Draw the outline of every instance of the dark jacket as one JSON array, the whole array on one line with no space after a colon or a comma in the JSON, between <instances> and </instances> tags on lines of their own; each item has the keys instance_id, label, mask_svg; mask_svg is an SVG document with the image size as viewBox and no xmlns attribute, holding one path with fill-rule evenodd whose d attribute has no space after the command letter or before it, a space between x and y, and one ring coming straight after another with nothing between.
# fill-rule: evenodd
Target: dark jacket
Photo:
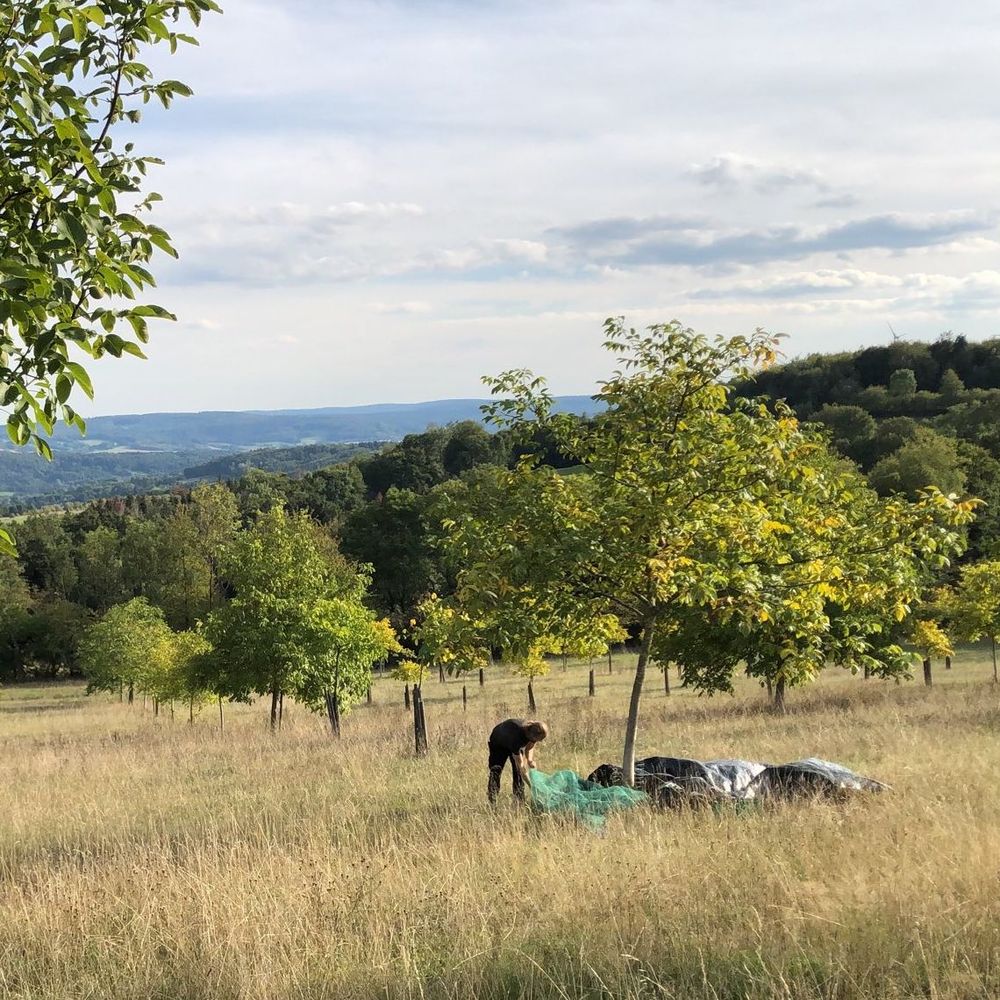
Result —
<instances>
[{"instance_id":1,"label":"dark jacket","mask_svg":"<svg viewBox=\"0 0 1000 1000\"><path fill-rule=\"evenodd\" d=\"M488 745L490 750L504 752L514 755L523 752L527 745L532 742L524 729L526 721L522 719L508 719L496 726L490 734Z\"/></svg>"}]
</instances>

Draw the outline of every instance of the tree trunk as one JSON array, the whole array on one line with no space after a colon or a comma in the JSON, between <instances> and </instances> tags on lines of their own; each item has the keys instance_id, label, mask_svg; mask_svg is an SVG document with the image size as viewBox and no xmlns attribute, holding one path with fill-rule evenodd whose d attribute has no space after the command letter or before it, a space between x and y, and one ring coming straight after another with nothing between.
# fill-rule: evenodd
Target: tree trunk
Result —
<instances>
[{"instance_id":1,"label":"tree trunk","mask_svg":"<svg viewBox=\"0 0 1000 1000\"><path fill-rule=\"evenodd\" d=\"M479 672L479 684L482 688L485 682L484 669L480 667Z\"/></svg>"},{"instance_id":2,"label":"tree trunk","mask_svg":"<svg viewBox=\"0 0 1000 1000\"><path fill-rule=\"evenodd\" d=\"M410 691L408 682L404 687L404 704L406 709L409 710L411 706Z\"/></svg>"},{"instance_id":3,"label":"tree trunk","mask_svg":"<svg viewBox=\"0 0 1000 1000\"><path fill-rule=\"evenodd\" d=\"M528 707L530 712L534 714L536 711L536 705L533 690L533 685L531 680L529 680L527 689L528 699Z\"/></svg>"},{"instance_id":4,"label":"tree trunk","mask_svg":"<svg viewBox=\"0 0 1000 1000\"><path fill-rule=\"evenodd\" d=\"M272 698L270 714L270 727L273 731L277 731L278 719L278 715L280 696L280 691L278 687L272 688Z\"/></svg>"},{"instance_id":5,"label":"tree trunk","mask_svg":"<svg viewBox=\"0 0 1000 1000\"><path fill-rule=\"evenodd\" d=\"M592 668L589 673L588 696L595 696L596 691L595 682L595 674Z\"/></svg>"},{"instance_id":6,"label":"tree trunk","mask_svg":"<svg viewBox=\"0 0 1000 1000\"><path fill-rule=\"evenodd\" d=\"M467 711L467 689L466 685L463 685L462 693L463 707L463 711Z\"/></svg>"},{"instance_id":7,"label":"tree trunk","mask_svg":"<svg viewBox=\"0 0 1000 1000\"><path fill-rule=\"evenodd\" d=\"M669 676L669 664L665 663L663 665L664 685L665 695L669 696L671 692Z\"/></svg>"},{"instance_id":8,"label":"tree trunk","mask_svg":"<svg viewBox=\"0 0 1000 1000\"><path fill-rule=\"evenodd\" d=\"M193 724L194 718L194 713L193 709L194 705L194 698L192 694L189 701L189 724Z\"/></svg>"},{"instance_id":9,"label":"tree trunk","mask_svg":"<svg viewBox=\"0 0 1000 1000\"><path fill-rule=\"evenodd\" d=\"M566 672L568 665L568 657L567 653L563 650L562 657L562 666L563 672Z\"/></svg>"},{"instance_id":10,"label":"tree trunk","mask_svg":"<svg viewBox=\"0 0 1000 1000\"><path fill-rule=\"evenodd\" d=\"M998 683L997 645L995 637L991 636L992 661L993 663L993 682L994 684Z\"/></svg>"},{"instance_id":11,"label":"tree trunk","mask_svg":"<svg viewBox=\"0 0 1000 1000\"><path fill-rule=\"evenodd\" d=\"M923 670L924 684L929 687L932 686L932 662L930 657L925 657L923 661Z\"/></svg>"},{"instance_id":12,"label":"tree trunk","mask_svg":"<svg viewBox=\"0 0 1000 1000\"><path fill-rule=\"evenodd\" d=\"M784 715L786 711L785 694L786 685L784 676L779 676L775 682L773 695L774 701L774 707L777 712Z\"/></svg>"},{"instance_id":13,"label":"tree trunk","mask_svg":"<svg viewBox=\"0 0 1000 1000\"><path fill-rule=\"evenodd\" d=\"M224 733L224 716L222 696L220 694L218 697L219 718L220 722L220 733Z\"/></svg>"},{"instance_id":14,"label":"tree trunk","mask_svg":"<svg viewBox=\"0 0 1000 1000\"><path fill-rule=\"evenodd\" d=\"M341 738L339 711L339 707L337 699L328 689L325 693L325 701L332 734L337 738Z\"/></svg>"},{"instance_id":15,"label":"tree trunk","mask_svg":"<svg viewBox=\"0 0 1000 1000\"><path fill-rule=\"evenodd\" d=\"M952 657L949 655L945 657L945 670L952 670Z\"/></svg>"},{"instance_id":16,"label":"tree trunk","mask_svg":"<svg viewBox=\"0 0 1000 1000\"><path fill-rule=\"evenodd\" d=\"M124 702L124 686L120 682L119 689L119 702L122 703Z\"/></svg>"},{"instance_id":17,"label":"tree trunk","mask_svg":"<svg viewBox=\"0 0 1000 1000\"><path fill-rule=\"evenodd\" d=\"M629 707L623 758L623 781L629 787L635 787L635 750L638 727L639 709L647 664L649 659L653 638L655 625L654 621L647 621L644 625Z\"/></svg>"},{"instance_id":18,"label":"tree trunk","mask_svg":"<svg viewBox=\"0 0 1000 1000\"><path fill-rule=\"evenodd\" d=\"M613 668L612 651L609 645L608 652L608 670L609 674L613 674Z\"/></svg>"},{"instance_id":19,"label":"tree trunk","mask_svg":"<svg viewBox=\"0 0 1000 1000\"><path fill-rule=\"evenodd\" d=\"M871 679L870 678L871 673L870 668L867 664L864 667L864 673L863 675L865 680Z\"/></svg>"},{"instance_id":20,"label":"tree trunk","mask_svg":"<svg viewBox=\"0 0 1000 1000\"><path fill-rule=\"evenodd\" d=\"M443 664L439 664L439 683L446 683L445 673L444 669Z\"/></svg>"},{"instance_id":21,"label":"tree trunk","mask_svg":"<svg viewBox=\"0 0 1000 1000\"><path fill-rule=\"evenodd\" d=\"M158 718L159 714L159 709L160 705L158 697L153 699L154 711L154 717Z\"/></svg>"},{"instance_id":22,"label":"tree trunk","mask_svg":"<svg viewBox=\"0 0 1000 1000\"><path fill-rule=\"evenodd\" d=\"M372 687L370 683L367 689L367 703L369 706L373 704L373 700Z\"/></svg>"},{"instance_id":23,"label":"tree trunk","mask_svg":"<svg viewBox=\"0 0 1000 1000\"><path fill-rule=\"evenodd\" d=\"M279 696L278 713L278 727L280 731L282 725L283 719L283 703L284 695L282 691Z\"/></svg>"}]
</instances>

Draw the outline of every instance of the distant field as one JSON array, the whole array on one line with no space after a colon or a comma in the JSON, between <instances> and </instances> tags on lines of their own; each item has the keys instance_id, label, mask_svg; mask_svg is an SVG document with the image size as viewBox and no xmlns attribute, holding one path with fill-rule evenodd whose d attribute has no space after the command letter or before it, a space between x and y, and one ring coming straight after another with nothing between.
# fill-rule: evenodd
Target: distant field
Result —
<instances>
[{"instance_id":1,"label":"distant field","mask_svg":"<svg viewBox=\"0 0 1000 1000\"><path fill-rule=\"evenodd\" d=\"M377 681L372 708L361 706L347 718L342 742L331 740L319 718L287 704L284 730L275 737L266 730L266 706L227 707L224 734L211 705L189 726L179 705L174 718L87 697L74 685L10 689L0 693L0 997L156 999L317 998L771 998L984 1000L1000 994L1000 703L985 656L960 656L950 674L937 667L935 688L861 680L833 670L808 692L792 692L789 716L768 713L759 689L745 682L734 698L701 699L685 691L664 696L660 674L650 676L640 738L642 753L786 760L815 755L838 760L893 784L891 796L851 804L694 814L636 812L614 819L603 836L485 803L485 739L495 720L525 713L524 681L501 670L468 684L469 710L463 713L460 680L424 685L432 756L414 761L401 683ZM587 771L601 761L618 759L632 662L618 659L614 676L597 663L597 697L587 698L587 665L575 664L535 683L540 714L553 728L539 764Z\"/></svg>"}]
</instances>

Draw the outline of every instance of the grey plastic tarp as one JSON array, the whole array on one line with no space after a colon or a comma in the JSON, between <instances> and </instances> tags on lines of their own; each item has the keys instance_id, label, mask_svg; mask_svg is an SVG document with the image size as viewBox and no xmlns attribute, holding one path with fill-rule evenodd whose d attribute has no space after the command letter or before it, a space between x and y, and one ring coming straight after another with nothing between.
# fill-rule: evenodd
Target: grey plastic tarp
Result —
<instances>
[{"instance_id":1,"label":"grey plastic tarp","mask_svg":"<svg viewBox=\"0 0 1000 1000\"><path fill-rule=\"evenodd\" d=\"M755 799L796 798L843 795L853 792L874 792L886 790L888 786L854 772L840 764L816 758L810 758L778 765L739 759L699 761L685 758L651 757L636 762L636 783L661 804L672 805L687 801L746 801ZM604 763L590 775L588 780L607 786L622 784L622 768Z\"/></svg>"}]
</instances>

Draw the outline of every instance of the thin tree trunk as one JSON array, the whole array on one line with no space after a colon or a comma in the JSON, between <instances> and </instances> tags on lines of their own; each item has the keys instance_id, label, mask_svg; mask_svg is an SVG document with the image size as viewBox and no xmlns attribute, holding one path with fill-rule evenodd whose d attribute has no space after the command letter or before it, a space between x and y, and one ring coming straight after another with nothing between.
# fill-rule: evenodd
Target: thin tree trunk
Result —
<instances>
[{"instance_id":1,"label":"thin tree trunk","mask_svg":"<svg viewBox=\"0 0 1000 1000\"><path fill-rule=\"evenodd\" d=\"M220 733L224 733L224 716L222 696L220 694L218 697L219 718L220 722Z\"/></svg>"},{"instance_id":2,"label":"thin tree trunk","mask_svg":"<svg viewBox=\"0 0 1000 1000\"><path fill-rule=\"evenodd\" d=\"M774 686L774 707L777 712L784 715L786 711L785 694L786 685L784 676L779 676Z\"/></svg>"},{"instance_id":3,"label":"thin tree trunk","mask_svg":"<svg viewBox=\"0 0 1000 1000\"><path fill-rule=\"evenodd\" d=\"M529 680L527 689L528 697L528 708L531 713L536 713L536 706L532 681Z\"/></svg>"},{"instance_id":4,"label":"thin tree trunk","mask_svg":"<svg viewBox=\"0 0 1000 1000\"><path fill-rule=\"evenodd\" d=\"M446 683L445 673L444 669L443 664L439 664L439 683Z\"/></svg>"},{"instance_id":5,"label":"thin tree trunk","mask_svg":"<svg viewBox=\"0 0 1000 1000\"><path fill-rule=\"evenodd\" d=\"M563 650L562 657L562 668L564 673L568 668L568 657L567 653Z\"/></svg>"},{"instance_id":6,"label":"thin tree trunk","mask_svg":"<svg viewBox=\"0 0 1000 1000\"><path fill-rule=\"evenodd\" d=\"M367 689L367 703L369 706L373 704L373 698L372 687L370 683Z\"/></svg>"},{"instance_id":7,"label":"thin tree trunk","mask_svg":"<svg viewBox=\"0 0 1000 1000\"><path fill-rule=\"evenodd\" d=\"M925 657L923 661L923 670L924 684L929 687L932 686L932 662L930 657Z\"/></svg>"},{"instance_id":8,"label":"thin tree trunk","mask_svg":"<svg viewBox=\"0 0 1000 1000\"><path fill-rule=\"evenodd\" d=\"M284 695L282 691L279 696L278 713L278 726L279 730L281 729L283 720L283 701Z\"/></svg>"},{"instance_id":9,"label":"thin tree trunk","mask_svg":"<svg viewBox=\"0 0 1000 1000\"><path fill-rule=\"evenodd\" d=\"M997 644L995 636L991 636L992 659L993 663L993 684L999 683L998 682Z\"/></svg>"},{"instance_id":10,"label":"thin tree trunk","mask_svg":"<svg viewBox=\"0 0 1000 1000\"><path fill-rule=\"evenodd\" d=\"M194 713L193 709L194 705L194 699L193 694L189 700L189 724L193 724L194 718Z\"/></svg>"},{"instance_id":11,"label":"thin tree trunk","mask_svg":"<svg viewBox=\"0 0 1000 1000\"><path fill-rule=\"evenodd\" d=\"M280 690L277 686L272 689L272 698L270 714L270 726L273 731L277 731L280 694Z\"/></svg>"},{"instance_id":12,"label":"thin tree trunk","mask_svg":"<svg viewBox=\"0 0 1000 1000\"><path fill-rule=\"evenodd\" d=\"M945 670L952 670L952 657L949 655L945 657Z\"/></svg>"},{"instance_id":13,"label":"thin tree trunk","mask_svg":"<svg viewBox=\"0 0 1000 1000\"><path fill-rule=\"evenodd\" d=\"M669 666L668 662L663 664L664 685L665 695L670 696L671 690L669 676Z\"/></svg>"},{"instance_id":14,"label":"thin tree trunk","mask_svg":"<svg viewBox=\"0 0 1000 1000\"><path fill-rule=\"evenodd\" d=\"M623 758L623 781L629 787L635 787L635 752L638 727L639 709L646 670L652 645L655 625L654 621L647 621L644 625L629 707Z\"/></svg>"},{"instance_id":15,"label":"thin tree trunk","mask_svg":"<svg viewBox=\"0 0 1000 1000\"><path fill-rule=\"evenodd\" d=\"M871 672L870 667L866 664L864 667L864 679L866 680L870 679Z\"/></svg>"},{"instance_id":16,"label":"thin tree trunk","mask_svg":"<svg viewBox=\"0 0 1000 1000\"><path fill-rule=\"evenodd\" d=\"M483 688L485 681L484 669L479 667L479 685Z\"/></svg>"},{"instance_id":17,"label":"thin tree trunk","mask_svg":"<svg viewBox=\"0 0 1000 1000\"><path fill-rule=\"evenodd\" d=\"M332 735L340 739L341 735L339 713L339 708L336 697L328 689L325 693L325 701L332 734Z\"/></svg>"},{"instance_id":18,"label":"thin tree trunk","mask_svg":"<svg viewBox=\"0 0 1000 1000\"><path fill-rule=\"evenodd\" d=\"M153 698L154 712L154 717L159 717L159 710L160 704L158 698Z\"/></svg>"},{"instance_id":19,"label":"thin tree trunk","mask_svg":"<svg viewBox=\"0 0 1000 1000\"><path fill-rule=\"evenodd\" d=\"M406 710L410 709L411 705L410 692L409 684L407 683L404 687L404 703Z\"/></svg>"},{"instance_id":20,"label":"thin tree trunk","mask_svg":"<svg viewBox=\"0 0 1000 1000\"><path fill-rule=\"evenodd\" d=\"M588 695L592 697L596 695L595 677L595 673L592 668L589 672Z\"/></svg>"},{"instance_id":21,"label":"thin tree trunk","mask_svg":"<svg viewBox=\"0 0 1000 1000\"><path fill-rule=\"evenodd\" d=\"M122 703L124 702L124 686L120 682L119 689L119 702Z\"/></svg>"},{"instance_id":22,"label":"thin tree trunk","mask_svg":"<svg viewBox=\"0 0 1000 1000\"><path fill-rule=\"evenodd\" d=\"M608 652L608 670L609 674L613 674L613 669L612 650L609 645Z\"/></svg>"},{"instance_id":23,"label":"thin tree trunk","mask_svg":"<svg viewBox=\"0 0 1000 1000\"><path fill-rule=\"evenodd\" d=\"M462 693L463 707L463 711L467 711L467 689L466 685L463 685Z\"/></svg>"}]
</instances>

